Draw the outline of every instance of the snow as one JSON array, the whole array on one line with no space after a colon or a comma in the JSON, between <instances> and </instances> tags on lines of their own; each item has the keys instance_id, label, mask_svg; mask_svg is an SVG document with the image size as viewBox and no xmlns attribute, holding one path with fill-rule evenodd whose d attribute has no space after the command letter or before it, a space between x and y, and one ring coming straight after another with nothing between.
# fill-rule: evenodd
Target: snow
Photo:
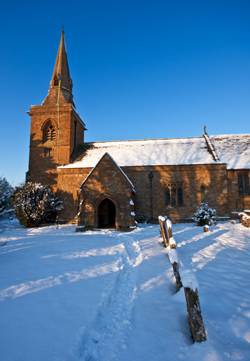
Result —
<instances>
[{"instance_id":1,"label":"snow","mask_svg":"<svg viewBox=\"0 0 250 361\"><path fill-rule=\"evenodd\" d=\"M172 228L172 223L170 219L167 219L166 222L167 228Z\"/></svg>"},{"instance_id":2,"label":"snow","mask_svg":"<svg viewBox=\"0 0 250 361\"><path fill-rule=\"evenodd\" d=\"M200 304L208 341L193 344L190 331L183 288L175 294L173 270L161 241L158 225L142 225L129 233L114 232L106 230L75 232L75 226L70 225L50 226L28 229L19 226L17 221L0 221L0 242L8 240L7 244L0 248L0 336L1 361L83 360L102 361L112 360L155 361L175 360L200 361L249 360L250 344L250 289L249 285L250 259L249 229L238 223L222 222L210 227L210 232L203 232L203 227L198 227L193 224L173 224L173 233L176 241L182 282L198 280Z\"/></svg>"},{"instance_id":3,"label":"snow","mask_svg":"<svg viewBox=\"0 0 250 361\"><path fill-rule=\"evenodd\" d=\"M129 204L133 206L134 204L133 200L131 198L129 203L131 203Z\"/></svg>"},{"instance_id":4,"label":"snow","mask_svg":"<svg viewBox=\"0 0 250 361\"><path fill-rule=\"evenodd\" d=\"M202 137L167 139L139 140L117 141L104 142L84 143L87 148L79 161L79 159L73 163L59 168L93 168L107 151L114 160L120 167L127 166L185 165L192 164L226 163L228 169L250 169L250 134L216 135L210 135L209 138L206 134ZM209 152L208 147L210 147L213 157Z\"/></svg>"},{"instance_id":5,"label":"snow","mask_svg":"<svg viewBox=\"0 0 250 361\"><path fill-rule=\"evenodd\" d=\"M145 140L121 141L105 142L85 143L89 148L84 154L81 160L65 166L61 166L61 168L93 168L103 155L108 151L109 154L119 166L136 166L159 165L170 165L193 164L206 164L215 163L212 156L208 151L204 137L195 137L193 138L167 139Z\"/></svg>"},{"instance_id":6,"label":"snow","mask_svg":"<svg viewBox=\"0 0 250 361\"><path fill-rule=\"evenodd\" d=\"M185 269L183 266L181 269L180 267L180 275L183 286L183 287L192 289L195 293L196 290L199 290L199 286L198 281L193 271L189 269Z\"/></svg>"},{"instance_id":7,"label":"snow","mask_svg":"<svg viewBox=\"0 0 250 361\"><path fill-rule=\"evenodd\" d=\"M170 237L169 242L170 245L172 246L176 246L176 242L174 238L175 237Z\"/></svg>"},{"instance_id":8,"label":"snow","mask_svg":"<svg viewBox=\"0 0 250 361\"><path fill-rule=\"evenodd\" d=\"M165 218L162 216L158 216L159 221L165 222Z\"/></svg>"},{"instance_id":9,"label":"snow","mask_svg":"<svg viewBox=\"0 0 250 361\"><path fill-rule=\"evenodd\" d=\"M221 163L227 163L227 169L250 169L250 146L249 148L250 140L250 134L234 134L232 135L219 135L209 136L213 143Z\"/></svg>"},{"instance_id":10,"label":"snow","mask_svg":"<svg viewBox=\"0 0 250 361\"><path fill-rule=\"evenodd\" d=\"M177 253L176 249L174 249L168 248L168 254L169 260L172 265L175 263L179 263L178 253Z\"/></svg>"}]
</instances>

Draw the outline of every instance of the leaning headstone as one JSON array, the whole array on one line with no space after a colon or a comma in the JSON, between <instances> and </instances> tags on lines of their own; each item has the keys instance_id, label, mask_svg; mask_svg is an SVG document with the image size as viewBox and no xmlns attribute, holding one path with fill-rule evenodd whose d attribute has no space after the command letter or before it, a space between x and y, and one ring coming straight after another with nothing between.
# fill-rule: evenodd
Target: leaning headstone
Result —
<instances>
[{"instance_id":1,"label":"leaning headstone","mask_svg":"<svg viewBox=\"0 0 250 361\"><path fill-rule=\"evenodd\" d=\"M193 338L195 342L201 342L206 340L206 335L202 317L199 299L198 295L198 291L197 289L194 291L188 287L184 287L185 294L187 306L187 311L188 311L191 330Z\"/></svg>"},{"instance_id":2,"label":"leaning headstone","mask_svg":"<svg viewBox=\"0 0 250 361\"><path fill-rule=\"evenodd\" d=\"M187 310L189 317L190 324L191 330L192 335L195 342L201 342L206 340L206 335L202 317L199 299L198 294L198 284L197 280L195 276L191 270L183 270L181 273L181 278L184 289L186 300L187 306Z\"/></svg>"},{"instance_id":3,"label":"leaning headstone","mask_svg":"<svg viewBox=\"0 0 250 361\"><path fill-rule=\"evenodd\" d=\"M206 225L204 227L204 232L209 232L209 227L210 226Z\"/></svg>"},{"instance_id":4,"label":"leaning headstone","mask_svg":"<svg viewBox=\"0 0 250 361\"><path fill-rule=\"evenodd\" d=\"M245 214L242 218L242 221L241 222L243 226L248 227L250 226L250 216L249 216Z\"/></svg>"},{"instance_id":5,"label":"leaning headstone","mask_svg":"<svg viewBox=\"0 0 250 361\"><path fill-rule=\"evenodd\" d=\"M170 219L167 219L166 221L166 225L169 236L170 239L173 235L172 234L172 223Z\"/></svg>"},{"instance_id":6,"label":"leaning headstone","mask_svg":"<svg viewBox=\"0 0 250 361\"><path fill-rule=\"evenodd\" d=\"M163 243L164 243L166 247L169 246L169 238L166 228L165 222L165 218L161 216L158 216L158 219L160 227L160 232L163 239Z\"/></svg>"},{"instance_id":7,"label":"leaning headstone","mask_svg":"<svg viewBox=\"0 0 250 361\"><path fill-rule=\"evenodd\" d=\"M246 213L242 212L240 212L239 214L238 212L239 222L242 223L244 215L245 217L246 215Z\"/></svg>"},{"instance_id":8,"label":"leaning headstone","mask_svg":"<svg viewBox=\"0 0 250 361\"><path fill-rule=\"evenodd\" d=\"M180 275L179 271L178 256L176 249L171 249L171 247L168 253L169 258L170 262L172 265L175 278L176 282L176 291L178 292L183 285L182 284Z\"/></svg>"}]
</instances>

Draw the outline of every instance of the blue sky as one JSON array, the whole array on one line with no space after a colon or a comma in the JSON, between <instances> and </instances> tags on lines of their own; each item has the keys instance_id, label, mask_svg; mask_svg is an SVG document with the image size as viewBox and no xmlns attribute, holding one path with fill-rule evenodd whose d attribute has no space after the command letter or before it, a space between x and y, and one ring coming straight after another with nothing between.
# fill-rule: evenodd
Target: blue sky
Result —
<instances>
[{"instance_id":1,"label":"blue sky","mask_svg":"<svg viewBox=\"0 0 250 361\"><path fill-rule=\"evenodd\" d=\"M185 1L136 0L28 1L10 1L1 3L0 24L0 68L1 78L0 97L1 101L0 114L1 133L0 150L0 173L15 185L24 180L28 165L30 118L26 113L32 105L40 105L46 96L51 78L61 35L61 27L63 21L71 76L73 80L73 93L77 110L87 126L85 141L189 137L202 136L204 124L209 134L250 133L250 0Z\"/></svg>"}]
</instances>

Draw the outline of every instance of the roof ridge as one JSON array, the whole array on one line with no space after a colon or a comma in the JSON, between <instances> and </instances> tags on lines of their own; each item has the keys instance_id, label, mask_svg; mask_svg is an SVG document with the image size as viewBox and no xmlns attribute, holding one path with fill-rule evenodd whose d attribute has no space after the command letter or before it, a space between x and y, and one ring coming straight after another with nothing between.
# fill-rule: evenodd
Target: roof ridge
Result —
<instances>
[{"instance_id":1,"label":"roof ridge","mask_svg":"<svg viewBox=\"0 0 250 361\"><path fill-rule=\"evenodd\" d=\"M87 145L91 144L102 143L107 143L128 142L135 142L152 141L158 141L163 140L161 141L171 140L194 139L201 139L204 137L198 136L200 137L196 136L198 137L191 137L173 138L163 138L145 139L138 139L124 140L120 140L102 141L85 142L83 143Z\"/></svg>"}]
</instances>

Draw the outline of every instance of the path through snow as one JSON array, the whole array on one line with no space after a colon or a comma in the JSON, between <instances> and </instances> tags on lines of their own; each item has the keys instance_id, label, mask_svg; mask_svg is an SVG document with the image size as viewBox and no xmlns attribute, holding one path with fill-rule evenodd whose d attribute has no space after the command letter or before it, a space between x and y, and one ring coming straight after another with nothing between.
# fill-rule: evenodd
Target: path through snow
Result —
<instances>
[{"instance_id":1,"label":"path through snow","mask_svg":"<svg viewBox=\"0 0 250 361\"><path fill-rule=\"evenodd\" d=\"M132 311L134 297L136 290L136 279L137 267L142 260L142 255L138 240L134 242L134 237L125 233L119 235L119 239L125 252L121 253L121 260L120 271L117 276L115 284L109 287L102 295L102 300L98 308L96 320L87 333L83 340L80 358L87 361L102 360L104 361L113 359L116 355L115 351L118 344L123 345L126 337L126 329L130 327L131 309Z\"/></svg>"}]
</instances>

